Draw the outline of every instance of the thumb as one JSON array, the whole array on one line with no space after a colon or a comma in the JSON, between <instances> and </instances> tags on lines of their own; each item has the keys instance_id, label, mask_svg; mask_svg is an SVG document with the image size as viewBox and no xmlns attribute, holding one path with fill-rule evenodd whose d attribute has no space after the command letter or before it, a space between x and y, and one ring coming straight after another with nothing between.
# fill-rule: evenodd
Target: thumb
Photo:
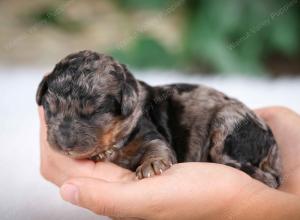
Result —
<instances>
[{"instance_id":1,"label":"thumb","mask_svg":"<svg viewBox=\"0 0 300 220\"><path fill-rule=\"evenodd\" d=\"M98 179L86 178L77 178L68 181L60 187L60 192L63 199L73 204L90 210L97 214L102 215L116 217L139 217L143 212L143 207L147 206L145 203L147 198L142 195L143 193L136 191L141 187L131 187L136 182L130 183L121 183L109 182L102 180Z\"/></svg>"}]
</instances>

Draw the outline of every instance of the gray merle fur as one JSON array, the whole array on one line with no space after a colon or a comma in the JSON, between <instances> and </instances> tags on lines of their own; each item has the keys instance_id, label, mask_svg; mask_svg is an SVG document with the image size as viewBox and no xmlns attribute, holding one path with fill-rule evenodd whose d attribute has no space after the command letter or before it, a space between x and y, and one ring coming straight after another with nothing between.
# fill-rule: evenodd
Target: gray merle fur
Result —
<instances>
[{"instance_id":1,"label":"gray merle fur","mask_svg":"<svg viewBox=\"0 0 300 220\"><path fill-rule=\"evenodd\" d=\"M121 166L135 171L139 179L159 174L176 162L213 162L228 165L241 170L272 187L278 187L280 183L280 163L277 146L271 131L264 121L255 115L252 111L239 101L211 88L202 85L182 84L184 83L159 86L151 86L134 78L125 65L119 63L109 56L90 51L82 51L70 55L59 62L51 73L44 77L38 88L36 100L38 104L44 107L47 126L47 139L53 149L73 158L89 158L96 161L105 160L113 162Z\"/></svg>"}]
</instances>

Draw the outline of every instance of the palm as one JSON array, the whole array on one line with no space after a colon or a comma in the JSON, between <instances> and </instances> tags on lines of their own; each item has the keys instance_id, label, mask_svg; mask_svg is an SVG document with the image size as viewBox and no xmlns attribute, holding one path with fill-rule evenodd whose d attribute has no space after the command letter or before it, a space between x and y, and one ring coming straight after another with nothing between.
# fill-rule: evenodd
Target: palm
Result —
<instances>
[{"instance_id":1,"label":"palm","mask_svg":"<svg viewBox=\"0 0 300 220\"><path fill-rule=\"evenodd\" d=\"M135 180L135 174L127 170L118 167L113 164L99 162L96 165L94 177L116 182L122 183L124 188L132 195L129 197L135 200L127 203L138 203L140 202L151 207L152 212L154 204L159 204L159 207L155 207L156 211L164 210L164 214L169 216L172 219L176 219L176 213L181 213L182 219L193 219L193 213L197 218L200 214L196 212L190 213L194 210L201 210L201 215L205 215L205 213L210 213L216 210L227 210L225 213L229 219L231 216L231 210L227 207L232 207L233 201L239 201L235 198L241 194L248 193L246 189L251 189L256 183L263 190L264 186L244 173L236 169L219 164L207 163L183 163L174 165L160 176L139 180ZM192 204L190 203L197 198L197 202ZM176 207L176 212L172 209L168 207ZM204 211L199 207L206 207ZM182 205L189 204L189 206Z\"/></svg>"}]
</instances>

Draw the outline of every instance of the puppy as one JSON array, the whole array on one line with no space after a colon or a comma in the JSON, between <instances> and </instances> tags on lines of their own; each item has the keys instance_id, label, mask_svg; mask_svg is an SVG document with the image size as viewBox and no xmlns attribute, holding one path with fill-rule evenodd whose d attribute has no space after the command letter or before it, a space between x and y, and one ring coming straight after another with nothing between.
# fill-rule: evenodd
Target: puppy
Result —
<instances>
[{"instance_id":1,"label":"puppy","mask_svg":"<svg viewBox=\"0 0 300 220\"><path fill-rule=\"evenodd\" d=\"M90 51L83 51L69 55L58 63L50 74L44 77L38 88L36 102L44 107L47 127L47 140L53 149L73 158L80 159L88 158L97 161L110 161L135 172L139 179L160 174L174 163L187 162L213 162L227 165L242 170L254 178L274 188L280 186L280 163L277 146L271 131L267 125L242 103L235 99L227 96L220 92L202 85L182 84L175 84L153 87L141 81L136 80L125 65L119 63L109 56Z\"/></svg>"}]
</instances>

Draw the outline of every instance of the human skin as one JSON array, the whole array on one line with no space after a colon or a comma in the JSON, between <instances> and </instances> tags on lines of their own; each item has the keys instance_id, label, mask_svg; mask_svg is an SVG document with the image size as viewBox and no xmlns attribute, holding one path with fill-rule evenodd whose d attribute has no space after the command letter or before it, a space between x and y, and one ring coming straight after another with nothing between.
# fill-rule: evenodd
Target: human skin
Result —
<instances>
[{"instance_id":1,"label":"human skin","mask_svg":"<svg viewBox=\"0 0 300 220\"><path fill-rule=\"evenodd\" d=\"M136 181L134 173L110 163L99 162L95 163L88 160L74 160L54 152L49 146L46 140L46 127L43 115L43 109L39 108L41 123L41 174L48 180L60 187L60 191L63 199L77 205L88 209L98 214L127 219L235 219L280 219L300 219L300 189L299 185L300 177L300 164L296 155L300 155L300 116L286 108L275 107L257 110L257 112L270 126L278 143L283 164L283 182L279 190L274 190L259 182L240 171L224 165L209 163L186 163L176 164L159 176Z\"/></svg>"}]
</instances>

